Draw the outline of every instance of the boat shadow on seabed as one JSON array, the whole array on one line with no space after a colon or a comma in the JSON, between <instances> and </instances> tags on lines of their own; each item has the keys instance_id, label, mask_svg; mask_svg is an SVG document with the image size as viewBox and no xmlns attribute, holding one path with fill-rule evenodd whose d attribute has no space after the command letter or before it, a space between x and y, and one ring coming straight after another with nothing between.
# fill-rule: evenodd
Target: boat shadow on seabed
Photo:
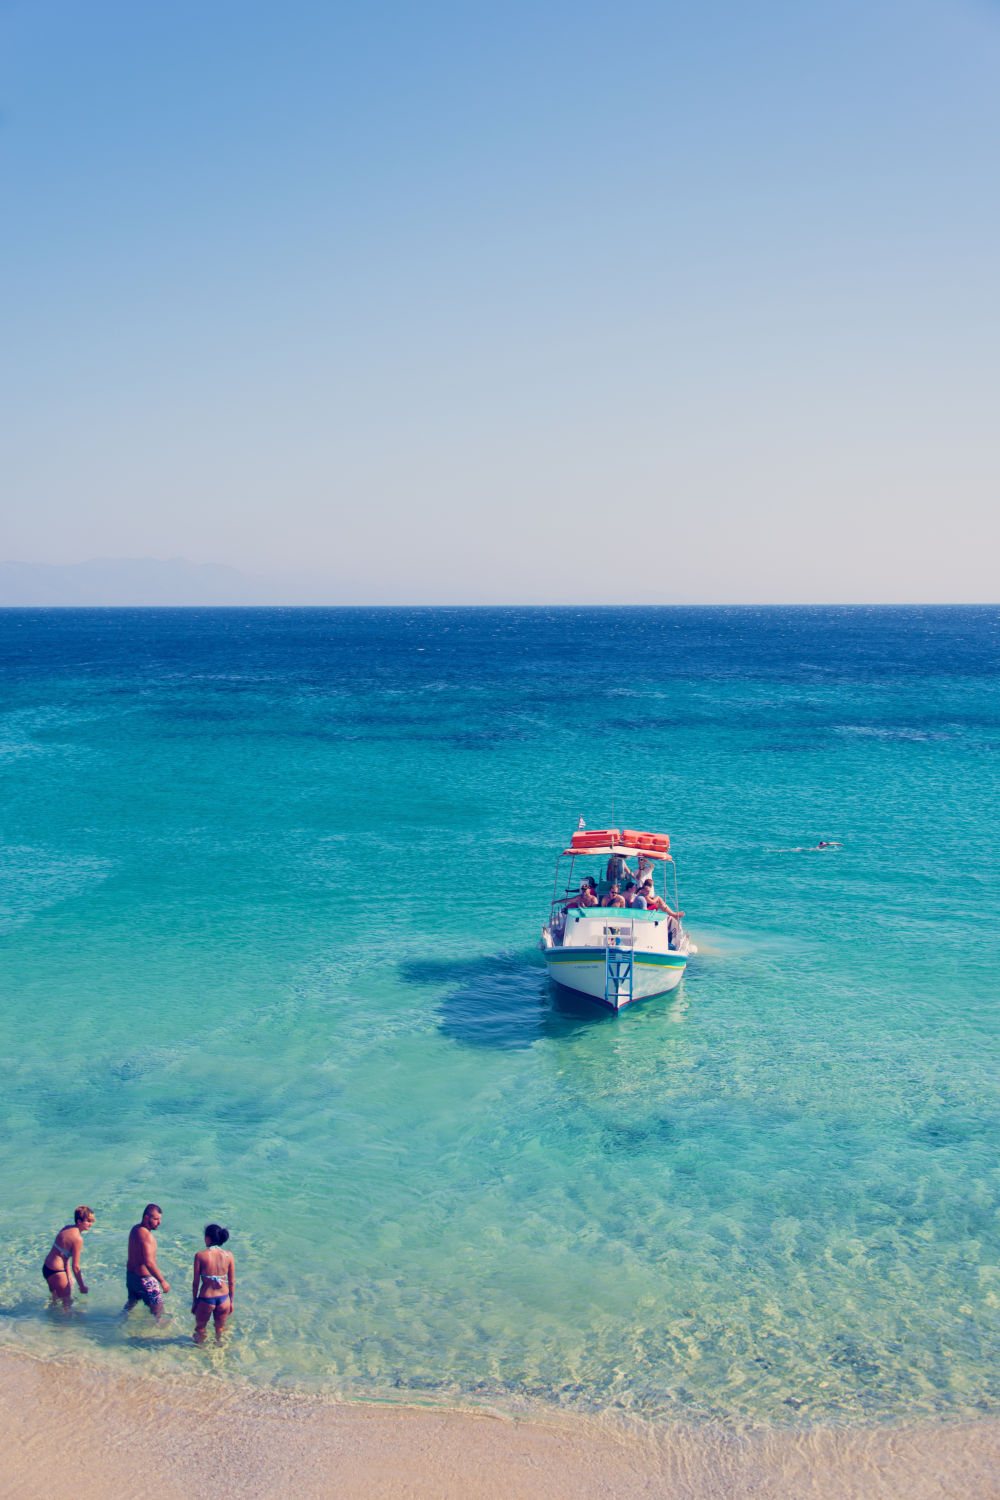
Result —
<instances>
[{"instance_id":1,"label":"boat shadow on seabed","mask_svg":"<svg viewBox=\"0 0 1000 1500\"><path fill-rule=\"evenodd\" d=\"M439 1030L447 1037L470 1046L504 1049L526 1049L542 1038L562 1039L598 1024L614 1023L615 1015L599 1003L550 981L540 961L513 954L497 954L457 963L429 959L412 961L401 965L401 977L408 983L439 986L450 981L456 986L444 995L439 1006Z\"/></svg>"}]
</instances>

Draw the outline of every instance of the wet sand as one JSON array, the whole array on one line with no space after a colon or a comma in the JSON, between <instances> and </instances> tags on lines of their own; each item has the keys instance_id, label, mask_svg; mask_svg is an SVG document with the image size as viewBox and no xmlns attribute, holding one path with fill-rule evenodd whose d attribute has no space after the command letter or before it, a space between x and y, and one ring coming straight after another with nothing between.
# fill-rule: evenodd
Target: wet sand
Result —
<instances>
[{"instance_id":1,"label":"wet sand","mask_svg":"<svg viewBox=\"0 0 1000 1500\"><path fill-rule=\"evenodd\" d=\"M619 1430L601 1421L557 1416L528 1418L435 1409L336 1404L313 1398L233 1389L208 1376L180 1385L48 1362L7 1350L0 1353L0 1494L13 1500L38 1500L64 1490L81 1499L138 1494L161 1500L204 1492L261 1500L288 1496L413 1500L591 1500L649 1496L680 1500L808 1500L938 1500L992 1500L1000 1495L1000 1423L935 1425L866 1432L648 1428Z\"/></svg>"}]
</instances>

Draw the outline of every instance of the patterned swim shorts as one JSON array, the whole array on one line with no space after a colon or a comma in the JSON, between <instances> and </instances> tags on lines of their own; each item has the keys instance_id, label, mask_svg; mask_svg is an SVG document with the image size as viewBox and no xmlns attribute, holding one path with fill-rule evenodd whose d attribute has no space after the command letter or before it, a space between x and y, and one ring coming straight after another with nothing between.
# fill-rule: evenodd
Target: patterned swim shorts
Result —
<instances>
[{"instance_id":1,"label":"patterned swim shorts","mask_svg":"<svg viewBox=\"0 0 1000 1500\"><path fill-rule=\"evenodd\" d=\"M128 1297L130 1301L142 1300L149 1309L155 1312L162 1306L163 1300L162 1289L154 1277L141 1277L127 1269L126 1274L126 1282Z\"/></svg>"}]
</instances>

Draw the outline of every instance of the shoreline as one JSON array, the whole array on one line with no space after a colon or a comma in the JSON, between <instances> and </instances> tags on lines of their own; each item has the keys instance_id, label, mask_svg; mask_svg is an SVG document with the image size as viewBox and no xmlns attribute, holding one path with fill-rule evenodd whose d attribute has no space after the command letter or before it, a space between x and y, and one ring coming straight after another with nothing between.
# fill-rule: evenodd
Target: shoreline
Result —
<instances>
[{"instance_id":1,"label":"shoreline","mask_svg":"<svg viewBox=\"0 0 1000 1500\"><path fill-rule=\"evenodd\" d=\"M138 1491L155 1500L178 1500L200 1485L222 1486L248 1500L275 1500L292 1492L302 1500L334 1496L339 1500L537 1500L590 1500L650 1496L671 1500L762 1500L941 1500L945 1497L1000 1498L1000 1421L990 1420L872 1429L790 1429L616 1425L569 1414L514 1416L483 1410L337 1403L324 1397L217 1385L210 1377L173 1380L129 1376L81 1364L48 1360L6 1346L0 1349L0 1437L4 1454L3 1496L16 1500L41 1500L66 1485L81 1500Z\"/></svg>"}]
</instances>

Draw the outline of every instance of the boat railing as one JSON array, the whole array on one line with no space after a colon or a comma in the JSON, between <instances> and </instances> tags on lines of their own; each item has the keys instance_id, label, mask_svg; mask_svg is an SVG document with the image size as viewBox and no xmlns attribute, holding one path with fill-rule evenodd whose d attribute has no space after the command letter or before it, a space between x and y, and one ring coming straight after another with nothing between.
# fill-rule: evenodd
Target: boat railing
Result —
<instances>
[{"instance_id":1,"label":"boat railing","mask_svg":"<svg viewBox=\"0 0 1000 1500\"><path fill-rule=\"evenodd\" d=\"M611 932L627 929L627 943L634 946L637 925L657 925L666 921L671 947L678 947L685 933L682 921L657 911L630 912L624 915L628 909L595 907L563 909L566 897L551 903L548 925L550 932L562 934L570 920L588 920L602 923L605 941ZM612 911L623 911L622 917L611 917Z\"/></svg>"}]
</instances>

